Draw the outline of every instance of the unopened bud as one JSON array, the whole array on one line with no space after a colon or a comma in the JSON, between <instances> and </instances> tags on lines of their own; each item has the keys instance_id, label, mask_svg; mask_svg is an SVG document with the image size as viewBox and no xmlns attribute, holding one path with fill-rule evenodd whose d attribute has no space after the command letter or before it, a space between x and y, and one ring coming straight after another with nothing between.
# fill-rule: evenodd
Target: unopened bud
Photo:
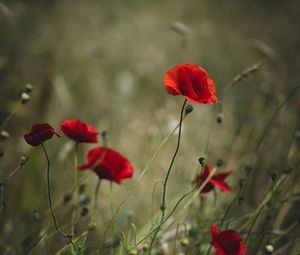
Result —
<instances>
[{"instance_id":1,"label":"unopened bud","mask_svg":"<svg viewBox=\"0 0 300 255\"><path fill-rule=\"evenodd\" d=\"M67 203L71 201L72 197L72 193L66 193L65 195L64 193L63 199L63 203Z\"/></svg>"},{"instance_id":2,"label":"unopened bud","mask_svg":"<svg viewBox=\"0 0 300 255\"><path fill-rule=\"evenodd\" d=\"M180 241L181 246L184 247L188 246L189 242L189 239L187 238L182 238Z\"/></svg>"},{"instance_id":3,"label":"unopened bud","mask_svg":"<svg viewBox=\"0 0 300 255\"><path fill-rule=\"evenodd\" d=\"M83 207L82 209L81 207L80 214L81 218L82 217L86 216L89 212L89 209L87 207Z\"/></svg>"},{"instance_id":4,"label":"unopened bud","mask_svg":"<svg viewBox=\"0 0 300 255\"><path fill-rule=\"evenodd\" d=\"M4 140L10 137L10 135L7 131L3 130L1 130L0 135L0 139L3 140Z\"/></svg>"},{"instance_id":5,"label":"unopened bud","mask_svg":"<svg viewBox=\"0 0 300 255\"><path fill-rule=\"evenodd\" d=\"M220 124L222 123L224 119L224 115L222 113L218 113L216 117L216 121L219 125Z\"/></svg>"},{"instance_id":6,"label":"unopened bud","mask_svg":"<svg viewBox=\"0 0 300 255\"><path fill-rule=\"evenodd\" d=\"M27 155L23 154L20 159L20 167L24 166L27 162L28 162L29 158Z\"/></svg>"},{"instance_id":7,"label":"unopened bud","mask_svg":"<svg viewBox=\"0 0 300 255\"><path fill-rule=\"evenodd\" d=\"M79 196L79 205L81 206L85 206L89 204L91 200L91 198L89 196L82 194Z\"/></svg>"},{"instance_id":8,"label":"unopened bud","mask_svg":"<svg viewBox=\"0 0 300 255\"><path fill-rule=\"evenodd\" d=\"M266 245L265 248L265 254L268 255L273 253L274 251L274 247L271 245Z\"/></svg>"},{"instance_id":9,"label":"unopened bud","mask_svg":"<svg viewBox=\"0 0 300 255\"><path fill-rule=\"evenodd\" d=\"M33 86L31 84L27 83L25 86L25 93L26 93L30 94L33 90Z\"/></svg>"},{"instance_id":10,"label":"unopened bud","mask_svg":"<svg viewBox=\"0 0 300 255\"><path fill-rule=\"evenodd\" d=\"M134 248L129 251L129 255L137 255L138 253L137 249Z\"/></svg>"},{"instance_id":11,"label":"unopened bud","mask_svg":"<svg viewBox=\"0 0 300 255\"><path fill-rule=\"evenodd\" d=\"M185 108L185 115L187 115L193 111L193 106L189 104L187 104Z\"/></svg>"},{"instance_id":12,"label":"unopened bud","mask_svg":"<svg viewBox=\"0 0 300 255\"><path fill-rule=\"evenodd\" d=\"M223 166L224 162L222 159L218 159L216 165L218 166L216 167L220 167Z\"/></svg>"},{"instance_id":13,"label":"unopened bud","mask_svg":"<svg viewBox=\"0 0 300 255\"><path fill-rule=\"evenodd\" d=\"M24 104L28 102L29 100L30 102L30 95L27 93L23 92L21 95L21 104Z\"/></svg>"},{"instance_id":14,"label":"unopened bud","mask_svg":"<svg viewBox=\"0 0 300 255\"><path fill-rule=\"evenodd\" d=\"M242 188L244 185L245 181L242 177L239 181L240 188Z\"/></svg>"},{"instance_id":15,"label":"unopened bud","mask_svg":"<svg viewBox=\"0 0 300 255\"><path fill-rule=\"evenodd\" d=\"M41 212L38 210L34 210L32 214L32 218L36 221L40 220L41 216Z\"/></svg>"},{"instance_id":16,"label":"unopened bud","mask_svg":"<svg viewBox=\"0 0 300 255\"><path fill-rule=\"evenodd\" d=\"M274 183L275 183L277 178L277 174L275 173L271 173L271 175L270 176L273 182Z\"/></svg>"},{"instance_id":17,"label":"unopened bud","mask_svg":"<svg viewBox=\"0 0 300 255\"><path fill-rule=\"evenodd\" d=\"M205 163L205 158L204 157L200 157L198 160L201 166L203 167Z\"/></svg>"},{"instance_id":18,"label":"unopened bud","mask_svg":"<svg viewBox=\"0 0 300 255\"><path fill-rule=\"evenodd\" d=\"M161 211L165 211L166 210L166 206L162 205L161 204L160 209Z\"/></svg>"}]
</instances>

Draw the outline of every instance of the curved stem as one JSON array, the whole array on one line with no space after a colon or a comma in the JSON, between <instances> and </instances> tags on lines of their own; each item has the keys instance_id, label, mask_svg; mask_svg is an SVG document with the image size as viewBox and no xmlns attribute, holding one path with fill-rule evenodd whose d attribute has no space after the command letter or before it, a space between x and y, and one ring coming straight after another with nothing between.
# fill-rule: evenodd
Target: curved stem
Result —
<instances>
[{"instance_id":1,"label":"curved stem","mask_svg":"<svg viewBox=\"0 0 300 255\"><path fill-rule=\"evenodd\" d=\"M178 138L176 148L169 166L166 177L165 178L163 186L163 191L161 207L161 211L162 213L160 222L158 227L154 234L149 247L148 254L151 254L152 247L154 243L158 233L164 221L165 217L166 204L167 186L168 181L174 162L176 157L179 150L181 138L182 123L184 112L185 106L187 102L187 99L185 99L181 109L179 127Z\"/></svg>"},{"instance_id":2,"label":"curved stem","mask_svg":"<svg viewBox=\"0 0 300 255\"><path fill-rule=\"evenodd\" d=\"M169 140L174 134L179 127L180 123L179 122L176 126L166 138L161 142L152 155L149 161L140 174L137 179L130 187L128 192L124 198L120 203L112 217L107 225L106 224L105 230L103 235L101 247L103 247L103 245L105 241L106 236L110 227L114 221L122 207L133 192L134 190L140 182L152 164L159 154L159 153L163 147ZM182 118L184 119L186 115ZM100 248L100 252L101 250L103 248Z\"/></svg>"},{"instance_id":3,"label":"curved stem","mask_svg":"<svg viewBox=\"0 0 300 255\"><path fill-rule=\"evenodd\" d=\"M254 152L255 154L257 153L260 146L264 138L276 117L278 113L281 109L289 100L297 90L300 86L300 84L299 84L290 92L286 98L279 106L274 113L272 117L263 131L261 136L255 148Z\"/></svg>"},{"instance_id":4,"label":"curved stem","mask_svg":"<svg viewBox=\"0 0 300 255\"><path fill-rule=\"evenodd\" d=\"M49 157L45 148L44 144L42 143L41 145L47 161L47 181L48 195L48 199L51 215L52 216L55 228L60 235L67 239L67 241L71 242L73 248L76 252L76 254L79 254L72 240L72 236L69 235L60 230L60 229L57 223L52 205L51 185L50 182L50 162Z\"/></svg>"}]
</instances>

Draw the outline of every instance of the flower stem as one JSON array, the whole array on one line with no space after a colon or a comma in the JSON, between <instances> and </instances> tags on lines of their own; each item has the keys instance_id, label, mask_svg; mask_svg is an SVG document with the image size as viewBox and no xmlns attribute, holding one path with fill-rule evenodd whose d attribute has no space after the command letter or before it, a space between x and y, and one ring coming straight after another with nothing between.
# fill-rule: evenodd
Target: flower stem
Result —
<instances>
[{"instance_id":1,"label":"flower stem","mask_svg":"<svg viewBox=\"0 0 300 255\"><path fill-rule=\"evenodd\" d=\"M77 159L78 147L79 143L76 143L75 145L74 162L74 173L73 188L74 206L73 208L72 217L71 232L73 240L75 236L75 232L77 217L77 213L78 195L78 184L77 167Z\"/></svg>"},{"instance_id":2,"label":"flower stem","mask_svg":"<svg viewBox=\"0 0 300 255\"><path fill-rule=\"evenodd\" d=\"M76 252L76 254L79 254L72 240L72 236L69 235L60 230L60 229L57 223L52 205L52 196L51 192L50 175L50 162L49 157L45 148L44 144L42 143L41 145L47 161L47 181L48 195L48 199L51 215L52 216L55 228L60 235L64 237L68 241L71 243L73 248Z\"/></svg>"},{"instance_id":3,"label":"flower stem","mask_svg":"<svg viewBox=\"0 0 300 255\"><path fill-rule=\"evenodd\" d=\"M93 209L92 218L93 216L95 220L96 217L97 207L98 198L99 196L99 192L101 185L101 179L98 179L95 190L94 206Z\"/></svg>"},{"instance_id":4,"label":"flower stem","mask_svg":"<svg viewBox=\"0 0 300 255\"><path fill-rule=\"evenodd\" d=\"M166 177L165 178L163 186L163 193L162 197L161 210L162 214L161 215L161 219L156 231L155 231L149 247L148 254L150 255L151 253L152 247L158 234L165 219L166 204L167 186L168 181L174 162L176 157L179 150L181 138L182 125L182 121L183 119L185 106L187 102L187 99L185 99L181 109L179 127L178 138L176 148L169 166Z\"/></svg>"}]
</instances>

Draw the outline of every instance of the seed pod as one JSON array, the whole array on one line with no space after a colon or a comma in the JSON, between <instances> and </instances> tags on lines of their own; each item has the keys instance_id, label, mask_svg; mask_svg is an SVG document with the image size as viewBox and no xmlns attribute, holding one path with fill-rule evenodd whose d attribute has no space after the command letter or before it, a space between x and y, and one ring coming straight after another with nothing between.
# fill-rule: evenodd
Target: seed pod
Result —
<instances>
[{"instance_id":1,"label":"seed pod","mask_svg":"<svg viewBox=\"0 0 300 255\"><path fill-rule=\"evenodd\" d=\"M24 166L27 162L28 162L29 158L27 155L23 154L20 159L20 167Z\"/></svg>"},{"instance_id":2,"label":"seed pod","mask_svg":"<svg viewBox=\"0 0 300 255\"><path fill-rule=\"evenodd\" d=\"M30 95L27 93L23 92L21 95L21 104L24 104L28 102L29 100L30 102Z\"/></svg>"},{"instance_id":3,"label":"seed pod","mask_svg":"<svg viewBox=\"0 0 300 255\"><path fill-rule=\"evenodd\" d=\"M189 239L185 237L186 238L182 238L180 241L181 246L184 247L188 246L189 242Z\"/></svg>"},{"instance_id":4,"label":"seed pod","mask_svg":"<svg viewBox=\"0 0 300 255\"><path fill-rule=\"evenodd\" d=\"M67 203L71 201L72 197L72 193L65 193L63 197L63 203Z\"/></svg>"},{"instance_id":5,"label":"seed pod","mask_svg":"<svg viewBox=\"0 0 300 255\"><path fill-rule=\"evenodd\" d=\"M187 115L193 111L193 106L189 104L187 104L185 108L185 115Z\"/></svg>"},{"instance_id":6,"label":"seed pod","mask_svg":"<svg viewBox=\"0 0 300 255\"><path fill-rule=\"evenodd\" d=\"M216 117L216 122L219 124L223 123L224 117L225 116L221 113L218 113Z\"/></svg>"},{"instance_id":7,"label":"seed pod","mask_svg":"<svg viewBox=\"0 0 300 255\"><path fill-rule=\"evenodd\" d=\"M89 212L89 209L87 207L83 207L82 209L81 207L80 214L81 218L82 217L86 216Z\"/></svg>"},{"instance_id":8,"label":"seed pod","mask_svg":"<svg viewBox=\"0 0 300 255\"><path fill-rule=\"evenodd\" d=\"M198 160L201 166L203 167L205 163L205 158L204 157L200 157Z\"/></svg>"},{"instance_id":9,"label":"seed pod","mask_svg":"<svg viewBox=\"0 0 300 255\"><path fill-rule=\"evenodd\" d=\"M33 86L31 84L27 83L25 86L25 93L30 94L33 90Z\"/></svg>"},{"instance_id":10,"label":"seed pod","mask_svg":"<svg viewBox=\"0 0 300 255\"><path fill-rule=\"evenodd\" d=\"M219 167L220 167L224 165L224 161L222 159L218 159L216 164L218 168Z\"/></svg>"},{"instance_id":11,"label":"seed pod","mask_svg":"<svg viewBox=\"0 0 300 255\"><path fill-rule=\"evenodd\" d=\"M10 135L7 131L3 130L0 132L0 139L3 140L4 140L10 137Z\"/></svg>"}]
</instances>

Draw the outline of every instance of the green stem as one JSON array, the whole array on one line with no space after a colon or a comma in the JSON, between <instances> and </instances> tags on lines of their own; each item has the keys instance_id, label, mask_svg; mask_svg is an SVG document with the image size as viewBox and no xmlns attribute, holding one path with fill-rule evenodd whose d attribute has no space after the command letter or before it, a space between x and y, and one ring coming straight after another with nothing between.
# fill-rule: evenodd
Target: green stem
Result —
<instances>
[{"instance_id":1,"label":"green stem","mask_svg":"<svg viewBox=\"0 0 300 255\"><path fill-rule=\"evenodd\" d=\"M101 185L101 179L98 179L95 190L94 206L93 209L92 218L93 216L95 220L96 217L97 207L98 198L99 196L99 192Z\"/></svg>"},{"instance_id":2,"label":"green stem","mask_svg":"<svg viewBox=\"0 0 300 255\"><path fill-rule=\"evenodd\" d=\"M69 235L64 233L65 232L61 231L57 223L57 222L52 205L52 196L51 192L50 175L50 162L49 157L45 148L44 144L42 143L41 145L47 161L47 181L48 195L48 199L51 215L52 216L55 228L60 235L64 237L67 241L71 242L73 248L76 252L77 255L78 253L78 252L72 240L72 236Z\"/></svg>"},{"instance_id":3,"label":"green stem","mask_svg":"<svg viewBox=\"0 0 300 255\"><path fill-rule=\"evenodd\" d=\"M174 162L176 157L179 150L181 138L182 122L183 119L185 106L187 102L187 99L185 99L181 109L179 127L178 138L176 148L169 166L166 177L164 181L163 187L163 191L161 207L161 211L162 213L160 223L156 231L155 232L150 244L148 252L148 254L151 254L151 252L153 244L154 243L158 233L160 230L161 226L164 221L165 217L166 204L167 186L168 181Z\"/></svg>"},{"instance_id":4,"label":"green stem","mask_svg":"<svg viewBox=\"0 0 300 255\"><path fill-rule=\"evenodd\" d=\"M72 215L71 230L72 239L76 238L75 237L75 233L77 218L77 214L78 196L78 184L77 165L77 161L78 161L77 157L78 151L78 147L79 143L77 143L75 144L74 163L74 173L73 188L73 192L74 202Z\"/></svg>"}]
</instances>

